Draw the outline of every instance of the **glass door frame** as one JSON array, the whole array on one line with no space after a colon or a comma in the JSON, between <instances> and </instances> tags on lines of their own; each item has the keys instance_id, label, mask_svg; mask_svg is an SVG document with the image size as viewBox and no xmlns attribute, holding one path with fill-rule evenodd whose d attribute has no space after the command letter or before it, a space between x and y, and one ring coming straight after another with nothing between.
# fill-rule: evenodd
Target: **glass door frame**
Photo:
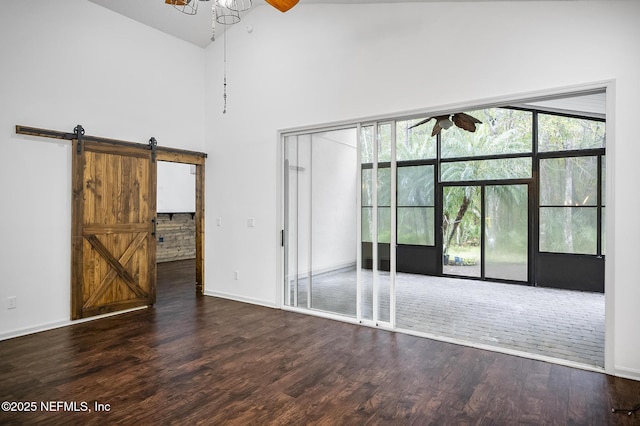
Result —
<instances>
[{"instance_id":1,"label":"glass door frame","mask_svg":"<svg viewBox=\"0 0 640 426\"><path fill-rule=\"evenodd\" d=\"M372 319L364 318L362 307L364 295L363 290L364 282L362 276L363 263L362 250L362 190L358 190L357 199L358 214L357 233L358 250L357 255L357 266L356 319L360 324L391 329L395 328L396 305L395 298L396 260L396 215L397 201L395 196L397 163L396 158L396 120L358 123L357 130L358 149L357 154L358 169L357 184L358 188L362 188L363 153L362 146L363 127L369 127L373 128L372 165L372 226L372 284L373 288L372 301ZM378 192L379 148L379 125L391 125L390 138L390 188L392 192L390 199L390 259L389 282L389 322L380 320L379 301L380 284L378 274L379 270L378 229Z\"/></svg>"},{"instance_id":2,"label":"glass door frame","mask_svg":"<svg viewBox=\"0 0 640 426\"><path fill-rule=\"evenodd\" d=\"M533 286L535 285L532 279L535 266L534 244L538 244L534 234L534 214L532 206L536 206L535 192L535 181L531 178L525 179L486 180L474 181L438 182L436 209L436 223L439 228L436 234L436 242L440 256L439 271L440 276L475 280L510 283ZM486 249L485 244L486 221L485 196L486 186L509 186L512 185L527 185L527 213L527 280L523 281L486 277L485 270ZM444 240L443 229L444 187L465 187L473 186L480 188L480 209L481 213L480 224L480 277L444 273Z\"/></svg>"}]
</instances>

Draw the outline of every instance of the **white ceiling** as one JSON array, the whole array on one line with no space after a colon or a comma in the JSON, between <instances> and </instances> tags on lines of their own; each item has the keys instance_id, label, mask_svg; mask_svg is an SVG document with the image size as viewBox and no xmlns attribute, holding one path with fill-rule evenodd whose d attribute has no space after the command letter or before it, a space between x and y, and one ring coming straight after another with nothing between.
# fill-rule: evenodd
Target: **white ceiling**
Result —
<instances>
[{"instance_id":1,"label":"white ceiling","mask_svg":"<svg viewBox=\"0 0 640 426\"><path fill-rule=\"evenodd\" d=\"M148 26L204 48L210 43L211 31L211 8L208 2L200 2L197 15L187 15L180 12L170 5L165 4L164 0L88 0L90 1Z\"/></svg>"},{"instance_id":2,"label":"white ceiling","mask_svg":"<svg viewBox=\"0 0 640 426\"><path fill-rule=\"evenodd\" d=\"M543 101L523 103L515 106L521 106L527 108L539 109L544 111L574 114L589 117L603 119L606 117L606 95L603 91L597 93L585 94L574 96L566 96L554 99L548 99Z\"/></svg>"},{"instance_id":3,"label":"white ceiling","mask_svg":"<svg viewBox=\"0 0 640 426\"><path fill-rule=\"evenodd\" d=\"M211 5L213 1L199 1L198 13L194 15L187 15L180 12L162 0L89 0L92 2L153 28L204 48L211 42ZM394 0L300 0L300 4L308 3L345 4L372 3L394 3ZM405 2L478 2L487 0L401 0ZM216 25L216 35L222 34L225 25ZM267 5L263 0L253 0L253 5ZM542 1L540 0L497 0L501 1Z\"/></svg>"}]
</instances>

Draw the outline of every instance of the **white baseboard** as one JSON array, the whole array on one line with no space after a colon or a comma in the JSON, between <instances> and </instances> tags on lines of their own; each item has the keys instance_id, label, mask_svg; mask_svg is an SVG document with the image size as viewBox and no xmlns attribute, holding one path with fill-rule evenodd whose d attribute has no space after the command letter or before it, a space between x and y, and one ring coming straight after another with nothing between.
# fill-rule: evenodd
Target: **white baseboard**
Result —
<instances>
[{"instance_id":1,"label":"white baseboard","mask_svg":"<svg viewBox=\"0 0 640 426\"><path fill-rule=\"evenodd\" d=\"M30 327L0 333L0 341L14 338L59 328L73 325L122 314L147 308L147 306L141 306L143 307L138 307L87 318L76 320L65 320L46 323Z\"/></svg>"},{"instance_id":2,"label":"white baseboard","mask_svg":"<svg viewBox=\"0 0 640 426\"><path fill-rule=\"evenodd\" d=\"M349 261L345 262L326 267L320 268L315 268L311 271L303 271L291 277L300 280L307 278L311 273L311 276L316 276L328 273L340 272L344 270L355 269L357 264L356 261Z\"/></svg>"},{"instance_id":3,"label":"white baseboard","mask_svg":"<svg viewBox=\"0 0 640 426\"><path fill-rule=\"evenodd\" d=\"M625 378L637 381L640 381L640 370L616 366L615 369L614 375L618 377Z\"/></svg>"},{"instance_id":4,"label":"white baseboard","mask_svg":"<svg viewBox=\"0 0 640 426\"><path fill-rule=\"evenodd\" d=\"M202 293L206 296L216 297L230 300L262 306L272 308L278 308L276 303L266 301L259 299L250 298L237 295L216 291L206 290Z\"/></svg>"}]
</instances>

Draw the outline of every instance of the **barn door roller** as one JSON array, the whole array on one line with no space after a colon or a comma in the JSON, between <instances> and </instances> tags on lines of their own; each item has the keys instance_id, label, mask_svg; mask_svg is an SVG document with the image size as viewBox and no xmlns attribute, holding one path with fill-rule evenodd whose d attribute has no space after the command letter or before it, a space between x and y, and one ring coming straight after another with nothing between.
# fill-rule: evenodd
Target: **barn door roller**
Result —
<instances>
[{"instance_id":1,"label":"barn door roller","mask_svg":"<svg viewBox=\"0 0 640 426\"><path fill-rule=\"evenodd\" d=\"M85 130L82 125L79 124L74 128L73 133L69 133L45 129L36 128L18 125L16 125L16 133L44 137L59 139L70 140L76 139L78 141L77 148L77 153L80 154L82 150L83 137L85 134Z\"/></svg>"},{"instance_id":2,"label":"barn door roller","mask_svg":"<svg viewBox=\"0 0 640 426\"><path fill-rule=\"evenodd\" d=\"M156 141L155 137L151 137L148 144L149 148L151 151L151 159L154 164L156 159L157 145L157 139Z\"/></svg>"},{"instance_id":3,"label":"barn door roller","mask_svg":"<svg viewBox=\"0 0 640 426\"><path fill-rule=\"evenodd\" d=\"M77 154L81 154L82 150L82 138L85 133L85 131L82 125L78 124L74 129L74 135L73 139L77 139L77 145L76 150Z\"/></svg>"}]
</instances>

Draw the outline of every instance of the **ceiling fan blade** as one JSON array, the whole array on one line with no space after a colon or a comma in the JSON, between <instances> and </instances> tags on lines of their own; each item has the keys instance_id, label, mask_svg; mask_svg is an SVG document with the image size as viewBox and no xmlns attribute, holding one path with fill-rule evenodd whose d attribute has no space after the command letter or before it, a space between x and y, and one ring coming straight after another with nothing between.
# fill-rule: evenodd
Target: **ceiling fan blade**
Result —
<instances>
[{"instance_id":1,"label":"ceiling fan blade","mask_svg":"<svg viewBox=\"0 0 640 426\"><path fill-rule=\"evenodd\" d=\"M409 127L408 129L412 129L413 128L421 125L426 123L430 120L434 118L435 117L429 117Z\"/></svg>"},{"instance_id":2,"label":"ceiling fan blade","mask_svg":"<svg viewBox=\"0 0 640 426\"><path fill-rule=\"evenodd\" d=\"M283 13L287 11L297 4L299 0L265 0L266 2Z\"/></svg>"},{"instance_id":3,"label":"ceiling fan blade","mask_svg":"<svg viewBox=\"0 0 640 426\"><path fill-rule=\"evenodd\" d=\"M475 132L476 128L476 123L482 123L481 121L467 114L463 113L455 113L452 118L454 123L457 127L461 128L470 132Z\"/></svg>"},{"instance_id":4,"label":"ceiling fan blade","mask_svg":"<svg viewBox=\"0 0 640 426\"><path fill-rule=\"evenodd\" d=\"M438 120L436 120L436 124L435 122L431 135L431 136L435 136L441 132L442 128L440 125Z\"/></svg>"}]
</instances>

